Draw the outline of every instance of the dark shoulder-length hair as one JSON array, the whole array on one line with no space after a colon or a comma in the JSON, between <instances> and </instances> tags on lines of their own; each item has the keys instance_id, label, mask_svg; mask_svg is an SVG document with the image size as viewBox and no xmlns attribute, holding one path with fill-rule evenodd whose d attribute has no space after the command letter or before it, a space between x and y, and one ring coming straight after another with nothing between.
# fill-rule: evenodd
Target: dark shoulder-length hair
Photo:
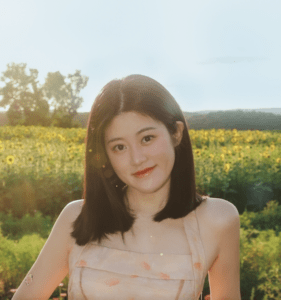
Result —
<instances>
[{"instance_id":1,"label":"dark shoulder-length hair","mask_svg":"<svg viewBox=\"0 0 281 300\"><path fill-rule=\"evenodd\" d=\"M113 80L106 84L96 98L91 109L87 126L84 180L83 193L84 201L81 212L73 224L73 230L70 235L75 238L78 245L84 245L89 242L97 240L99 242L109 234L121 232L124 243L124 235L133 225L135 217L126 207L124 197L125 183L121 181L114 171L111 165L105 149L105 141L104 136L105 130L115 116L125 112L136 112L152 118L163 123L172 137L177 129L176 121L182 121L184 125L183 136L180 144L175 147L175 162L171 174L171 186L168 200L165 207L154 215L153 221L159 222L167 218L177 219L186 216L206 199L196 191L195 173L192 147L185 118L178 104L170 93L159 83L151 78L141 75L131 75L118 80Z\"/></svg>"}]
</instances>

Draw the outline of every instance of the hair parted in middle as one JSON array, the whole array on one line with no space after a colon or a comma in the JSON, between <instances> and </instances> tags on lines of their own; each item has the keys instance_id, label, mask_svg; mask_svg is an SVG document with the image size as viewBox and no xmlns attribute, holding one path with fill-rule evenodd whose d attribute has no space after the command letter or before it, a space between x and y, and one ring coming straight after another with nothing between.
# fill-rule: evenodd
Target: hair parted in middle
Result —
<instances>
[{"instance_id":1,"label":"hair parted in middle","mask_svg":"<svg viewBox=\"0 0 281 300\"><path fill-rule=\"evenodd\" d=\"M121 231L124 243L124 235L133 225L135 217L127 208L124 199L125 183L121 181L114 171L106 152L105 143L105 131L111 122L113 118L125 112L136 112L161 122L165 125L172 138L177 130L177 121L183 122L184 126L182 140L175 148L175 162L171 174L171 183L169 196L166 206L160 211L154 215L153 220L158 223L167 218L182 218L198 207L206 198L198 193L196 189L194 162L191 143L185 118L181 109L171 94L162 85L152 78L141 75L131 75L124 78L112 80L105 85L94 101L88 120L85 142L86 146L83 194L84 203L81 212L73 224L74 231L70 235L75 238L77 244L81 246L91 241L100 241L108 235Z\"/></svg>"}]
</instances>

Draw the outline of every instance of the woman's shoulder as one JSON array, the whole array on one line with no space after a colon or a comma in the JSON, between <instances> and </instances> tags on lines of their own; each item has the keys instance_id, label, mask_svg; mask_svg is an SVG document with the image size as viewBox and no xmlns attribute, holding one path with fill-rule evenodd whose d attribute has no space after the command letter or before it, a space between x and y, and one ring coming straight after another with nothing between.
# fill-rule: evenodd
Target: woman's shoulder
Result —
<instances>
[{"instance_id":1,"label":"woman's shoulder","mask_svg":"<svg viewBox=\"0 0 281 300\"><path fill-rule=\"evenodd\" d=\"M84 200L85 199L81 199L79 200L75 200L68 203L67 206L76 207L76 208L81 206L82 207Z\"/></svg>"},{"instance_id":2,"label":"woman's shoulder","mask_svg":"<svg viewBox=\"0 0 281 300\"><path fill-rule=\"evenodd\" d=\"M206 200L201 203L196 210L197 213L200 217L200 219L205 220L210 224L218 225L219 227L229 221L230 218L234 218L238 216L239 218L239 213L235 205L230 202L229 201L224 199L218 198L207 197Z\"/></svg>"},{"instance_id":3,"label":"woman's shoulder","mask_svg":"<svg viewBox=\"0 0 281 300\"><path fill-rule=\"evenodd\" d=\"M70 219L70 221L74 221L77 218L81 211L83 205L84 199L79 199L81 200L76 200L69 202L66 206L66 207L68 210L68 215Z\"/></svg>"},{"instance_id":4,"label":"woman's shoulder","mask_svg":"<svg viewBox=\"0 0 281 300\"><path fill-rule=\"evenodd\" d=\"M68 249L68 253L70 253L76 241L75 240L71 235L71 233L73 230L73 222L76 220L80 213L82 209L82 207L84 200L82 199L80 200L75 200L70 202L65 206L64 210L67 217L67 222L69 225L69 238Z\"/></svg>"}]
</instances>

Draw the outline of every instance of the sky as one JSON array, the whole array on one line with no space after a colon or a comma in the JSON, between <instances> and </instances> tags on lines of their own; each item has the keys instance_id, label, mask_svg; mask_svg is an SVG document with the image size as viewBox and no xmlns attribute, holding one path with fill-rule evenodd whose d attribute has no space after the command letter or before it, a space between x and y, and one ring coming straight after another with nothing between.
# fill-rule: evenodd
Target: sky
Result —
<instances>
[{"instance_id":1,"label":"sky","mask_svg":"<svg viewBox=\"0 0 281 300\"><path fill-rule=\"evenodd\" d=\"M131 74L141 74L151 77L159 82L169 90L184 111L188 112L208 110L248 109L281 107L281 82L280 78L281 60L280 18L281 0L262 1L258 0L202 0L196 1L192 0L74 0L12 0L2 1L0 7L0 73L5 71L9 63L27 63L27 69L34 68L39 71L39 82L43 84L48 72L59 72L65 76L79 70L89 78L88 84L80 93L84 100L77 112L89 112L95 98L104 85L113 79L124 77ZM0 111L8 110L7 106Z\"/></svg>"}]
</instances>

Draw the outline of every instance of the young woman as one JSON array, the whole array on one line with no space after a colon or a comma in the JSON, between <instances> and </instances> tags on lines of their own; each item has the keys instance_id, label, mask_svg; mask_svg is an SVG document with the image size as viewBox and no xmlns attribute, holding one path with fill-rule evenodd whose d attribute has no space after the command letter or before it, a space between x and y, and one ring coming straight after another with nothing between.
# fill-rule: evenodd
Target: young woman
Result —
<instances>
[{"instance_id":1,"label":"young woman","mask_svg":"<svg viewBox=\"0 0 281 300\"><path fill-rule=\"evenodd\" d=\"M71 201L62 211L57 220L47 241L34 264L12 299L48 299L55 289L69 272L68 300L91 299L142 300L146 299L177 300L197 300L201 294L207 272L212 300L240 300L239 253L239 215L235 206L226 200L201 196L196 190L194 164L191 143L185 118L178 104L169 92L158 82L148 77L140 75L133 75L109 82L97 96L91 110L87 128L83 200Z\"/></svg>"}]
</instances>

